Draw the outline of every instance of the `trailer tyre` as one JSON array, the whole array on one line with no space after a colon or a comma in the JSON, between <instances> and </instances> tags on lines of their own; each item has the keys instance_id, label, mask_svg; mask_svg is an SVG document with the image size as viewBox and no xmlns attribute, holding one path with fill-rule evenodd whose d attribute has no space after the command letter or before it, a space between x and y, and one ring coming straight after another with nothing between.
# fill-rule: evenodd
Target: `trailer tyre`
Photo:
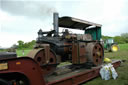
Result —
<instances>
[{"instance_id":1,"label":"trailer tyre","mask_svg":"<svg viewBox=\"0 0 128 85\"><path fill-rule=\"evenodd\" d=\"M1 79L0 80L0 85L11 85L7 80Z\"/></svg>"}]
</instances>

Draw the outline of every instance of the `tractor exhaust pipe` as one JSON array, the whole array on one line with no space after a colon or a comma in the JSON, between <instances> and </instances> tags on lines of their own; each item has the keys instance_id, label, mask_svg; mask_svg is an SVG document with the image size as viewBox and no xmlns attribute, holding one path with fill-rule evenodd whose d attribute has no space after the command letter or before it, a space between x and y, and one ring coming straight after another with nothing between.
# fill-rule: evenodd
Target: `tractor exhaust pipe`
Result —
<instances>
[{"instance_id":1,"label":"tractor exhaust pipe","mask_svg":"<svg viewBox=\"0 0 128 85\"><path fill-rule=\"evenodd\" d=\"M55 27L53 27L55 31L55 37L59 36L59 30L58 25L59 19L58 21L59 17L59 16L57 12L56 12L54 13L53 14L53 26Z\"/></svg>"}]
</instances>

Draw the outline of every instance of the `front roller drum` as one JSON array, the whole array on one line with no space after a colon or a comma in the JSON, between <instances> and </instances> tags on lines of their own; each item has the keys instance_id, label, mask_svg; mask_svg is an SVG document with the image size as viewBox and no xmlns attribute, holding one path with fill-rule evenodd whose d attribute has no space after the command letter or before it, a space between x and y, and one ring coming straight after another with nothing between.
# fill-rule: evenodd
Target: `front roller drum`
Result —
<instances>
[{"instance_id":1,"label":"front roller drum","mask_svg":"<svg viewBox=\"0 0 128 85\"><path fill-rule=\"evenodd\" d=\"M39 49L33 49L28 55L28 57L30 57L34 59L40 66L42 69L44 75L48 75L52 73L53 73L56 68L57 64L56 56L54 52L51 50L50 50L48 58L47 59L45 49L41 48L37 48Z\"/></svg>"},{"instance_id":2,"label":"front roller drum","mask_svg":"<svg viewBox=\"0 0 128 85\"><path fill-rule=\"evenodd\" d=\"M99 43L88 43L86 49L87 53L87 57L88 61L92 62L95 66L101 65L103 63L104 55L104 51L103 46Z\"/></svg>"}]
</instances>

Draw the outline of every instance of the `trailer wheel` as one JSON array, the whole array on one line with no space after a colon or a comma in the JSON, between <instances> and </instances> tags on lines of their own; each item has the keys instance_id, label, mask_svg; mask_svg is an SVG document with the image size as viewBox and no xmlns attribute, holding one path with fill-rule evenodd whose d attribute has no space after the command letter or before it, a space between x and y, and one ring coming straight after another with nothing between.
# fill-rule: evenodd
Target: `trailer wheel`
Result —
<instances>
[{"instance_id":1,"label":"trailer wheel","mask_svg":"<svg viewBox=\"0 0 128 85\"><path fill-rule=\"evenodd\" d=\"M29 80L26 78L21 77L23 78L16 80L16 85L30 85Z\"/></svg>"},{"instance_id":2,"label":"trailer wheel","mask_svg":"<svg viewBox=\"0 0 128 85\"><path fill-rule=\"evenodd\" d=\"M2 79L0 79L0 85L11 85L9 81Z\"/></svg>"}]
</instances>

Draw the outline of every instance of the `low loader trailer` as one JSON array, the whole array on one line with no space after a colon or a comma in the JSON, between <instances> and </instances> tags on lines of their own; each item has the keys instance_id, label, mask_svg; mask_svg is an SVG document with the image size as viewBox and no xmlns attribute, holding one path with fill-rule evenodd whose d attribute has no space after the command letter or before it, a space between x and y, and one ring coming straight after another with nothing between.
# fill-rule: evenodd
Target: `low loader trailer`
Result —
<instances>
[{"instance_id":1,"label":"low loader trailer","mask_svg":"<svg viewBox=\"0 0 128 85\"><path fill-rule=\"evenodd\" d=\"M10 56L13 54L9 54L10 58L6 55L3 56L3 53L0 57L0 85L77 85L99 76L99 71L103 64L104 58L104 48L101 42L101 29L102 25L84 20L79 19L67 16L63 17L59 17L58 13L54 13L53 17L54 17L53 21L54 29L50 31L44 31L41 29L39 30L37 40L36 38L36 43L34 47L28 54L26 57L22 57L18 58L15 56ZM78 34L74 33L69 29L77 30L81 30L85 33L83 34ZM119 66L121 62L119 61L113 61L112 63L115 68ZM68 62L71 64L69 65L61 66L59 67L63 62ZM63 28L62 32L59 32L59 29Z\"/></svg>"},{"instance_id":2,"label":"low loader trailer","mask_svg":"<svg viewBox=\"0 0 128 85\"><path fill-rule=\"evenodd\" d=\"M22 57L20 58L15 58L0 60L0 85L77 85L83 83L96 77L99 76L99 71L102 66L101 65L96 67L92 67L91 69L87 69L83 68L77 69L76 70L57 75L53 74L46 76L45 77L41 68L38 63L33 60L33 59L26 57ZM121 65L121 61L117 60L112 61L112 63L115 69L116 68Z\"/></svg>"}]
</instances>

